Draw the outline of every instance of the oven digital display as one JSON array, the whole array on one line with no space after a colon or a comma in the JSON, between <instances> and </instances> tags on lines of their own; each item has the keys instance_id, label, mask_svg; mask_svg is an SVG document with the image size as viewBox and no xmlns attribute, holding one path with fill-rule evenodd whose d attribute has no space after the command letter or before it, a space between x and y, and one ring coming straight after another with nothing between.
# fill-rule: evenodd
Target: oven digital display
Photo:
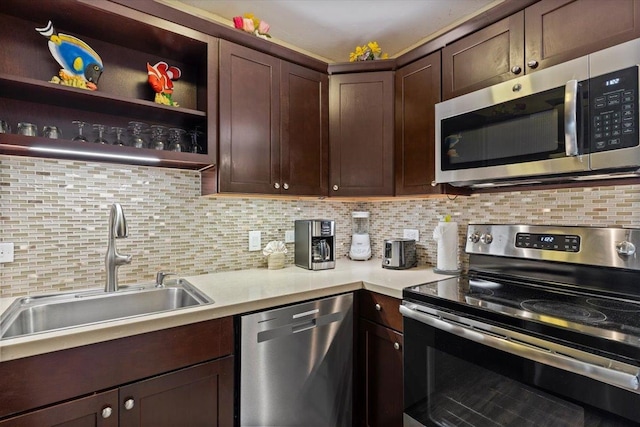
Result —
<instances>
[{"instance_id":1,"label":"oven digital display","mask_svg":"<svg viewBox=\"0 0 640 427\"><path fill-rule=\"evenodd\" d=\"M515 246L519 248L526 248L542 250L548 250L568 252L579 252L580 248L580 236L574 235L536 234L538 233L516 233L516 239Z\"/></svg>"}]
</instances>

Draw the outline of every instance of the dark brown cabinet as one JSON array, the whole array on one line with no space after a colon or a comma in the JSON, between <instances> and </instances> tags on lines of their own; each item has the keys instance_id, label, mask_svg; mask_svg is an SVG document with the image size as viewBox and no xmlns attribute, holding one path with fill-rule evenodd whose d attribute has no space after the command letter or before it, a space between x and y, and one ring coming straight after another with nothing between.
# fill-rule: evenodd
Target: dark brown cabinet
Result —
<instances>
[{"instance_id":1,"label":"dark brown cabinet","mask_svg":"<svg viewBox=\"0 0 640 427\"><path fill-rule=\"evenodd\" d=\"M441 69L440 58L440 51L430 55L397 70L395 76L395 196L436 193L441 193L445 187L431 185L435 178L435 104L439 102L441 85L440 73Z\"/></svg>"},{"instance_id":2,"label":"dark brown cabinet","mask_svg":"<svg viewBox=\"0 0 640 427\"><path fill-rule=\"evenodd\" d=\"M118 427L119 423L118 408L118 393L116 389L81 398L28 413L24 415L0 421L0 427L44 427L48 426L65 427Z\"/></svg>"},{"instance_id":3,"label":"dark brown cabinet","mask_svg":"<svg viewBox=\"0 0 640 427\"><path fill-rule=\"evenodd\" d=\"M457 41L443 48L443 99L448 99L528 73L543 69L640 36L640 0L615 0L607 2L596 0L542 0L521 11Z\"/></svg>"},{"instance_id":4,"label":"dark brown cabinet","mask_svg":"<svg viewBox=\"0 0 640 427\"><path fill-rule=\"evenodd\" d=\"M269 55L226 41L220 41L220 119L219 192L306 195L326 195L328 145L327 140L327 108L328 78L322 73L291 64Z\"/></svg>"},{"instance_id":5,"label":"dark brown cabinet","mask_svg":"<svg viewBox=\"0 0 640 427\"><path fill-rule=\"evenodd\" d=\"M232 427L233 413L233 394L228 391L233 389L233 356L224 358L128 385L119 389L120 403L120 427L225 426Z\"/></svg>"},{"instance_id":6,"label":"dark brown cabinet","mask_svg":"<svg viewBox=\"0 0 640 427\"><path fill-rule=\"evenodd\" d=\"M403 407L403 385L402 352L403 346L402 317L398 310L401 301L395 298L363 290L358 293L358 303L359 313L357 338L356 391L355 425L361 426L402 427Z\"/></svg>"},{"instance_id":7,"label":"dark brown cabinet","mask_svg":"<svg viewBox=\"0 0 640 427\"><path fill-rule=\"evenodd\" d=\"M215 163L216 126L217 39L182 26L156 18L108 1L61 0L54 2L40 2L36 8L30 3L17 0L6 0L0 13L0 107L0 117L11 125L12 133L0 134L0 154L6 154L105 161L198 169ZM61 68L48 51L47 39L33 29L45 26L50 19L57 31L81 38L99 54L104 64L104 71L98 82L98 91L92 91L48 82ZM202 133L199 153L156 150L148 146L144 148L114 145L116 134L108 132L117 127L126 129L131 120L189 131L198 128ZM154 93L147 81L146 62L153 63L164 61L183 70L181 78L175 82L173 97L181 107L172 107L153 103ZM89 123L84 132L90 141L97 139L91 124L103 124L108 144L84 143L73 140L79 131L73 120ZM17 122L29 122L37 125L37 136L17 135ZM43 126L56 125L62 132L62 138L54 140L43 137ZM125 132L122 141L129 144L130 135Z\"/></svg>"},{"instance_id":8,"label":"dark brown cabinet","mask_svg":"<svg viewBox=\"0 0 640 427\"><path fill-rule=\"evenodd\" d=\"M99 426L103 427L128 426L150 427L183 425L188 426L233 426L234 367L233 358L233 319L227 317L34 356L0 363L0 375L4 381L0 393L0 427L28 427L59 426L70 427Z\"/></svg>"},{"instance_id":9,"label":"dark brown cabinet","mask_svg":"<svg viewBox=\"0 0 640 427\"><path fill-rule=\"evenodd\" d=\"M330 155L329 196L393 196L393 157L394 117L393 113L394 91L394 77L391 71L372 72L332 75L330 79L329 135L330 145Z\"/></svg>"}]
</instances>

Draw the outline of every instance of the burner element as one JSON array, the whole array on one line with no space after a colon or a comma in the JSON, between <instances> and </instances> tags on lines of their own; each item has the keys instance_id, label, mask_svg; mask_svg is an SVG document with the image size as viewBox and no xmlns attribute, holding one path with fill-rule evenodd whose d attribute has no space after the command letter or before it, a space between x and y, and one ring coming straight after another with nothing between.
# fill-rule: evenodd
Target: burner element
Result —
<instances>
[{"instance_id":1,"label":"burner element","mask_svg":"<svg viewBox=\"0 0 640 427\"><path fill-rule=\"evenodd\" d=\"M521 307L526 310L570 320L591 323L601 322L607 319L606 315L599 311L591 308L575 304L558 301L548 300L528 300L521 303Z\"/></svg>"},{"instance_id":2,"label":"burner element","mask_svg":"<svg viewBox=\"0 0 640 427\"><path fill-rule=\"evenodd\" d=\"M629 312L640 312L640 304L622 301L598 298L590 298L586 300L589 304L596 307L614 311Z\"/></svg>"}]
</instances>

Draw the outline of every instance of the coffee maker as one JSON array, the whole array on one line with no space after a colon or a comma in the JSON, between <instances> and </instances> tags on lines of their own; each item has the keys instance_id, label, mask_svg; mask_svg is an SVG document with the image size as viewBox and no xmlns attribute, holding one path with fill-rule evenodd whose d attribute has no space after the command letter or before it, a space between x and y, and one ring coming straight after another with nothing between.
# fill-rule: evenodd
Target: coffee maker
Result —
<instances>
[{"instance_id":1,"label":"coffee maker","mask_svg":"<svg viewBox=\"0 0 640 427\"><path fill-rule=\"evenodd\" d=\"M335 221L329 220L315 219L317 220L295 220L295 265L304 268L311 270L318 270L331 269L335 268Z\"/></svg>"}]
</instances>

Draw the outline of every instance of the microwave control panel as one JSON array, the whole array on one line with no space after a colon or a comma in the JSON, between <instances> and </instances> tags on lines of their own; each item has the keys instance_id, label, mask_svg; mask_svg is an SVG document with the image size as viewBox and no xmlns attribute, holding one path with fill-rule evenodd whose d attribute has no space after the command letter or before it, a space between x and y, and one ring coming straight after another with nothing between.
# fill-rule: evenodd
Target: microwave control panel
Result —
<instances>
[{"instance_id":1,"label":"microwave control panel","mask_svg":"<svg viewBox=\"0 0 640 427\"><path fill-rule=\"evenodd\" d=\"M591 78L589 90L591 126L591 152L598 152L630 147L638 145L638 65L622 70Z\"/></svg>"}]
</instances>

